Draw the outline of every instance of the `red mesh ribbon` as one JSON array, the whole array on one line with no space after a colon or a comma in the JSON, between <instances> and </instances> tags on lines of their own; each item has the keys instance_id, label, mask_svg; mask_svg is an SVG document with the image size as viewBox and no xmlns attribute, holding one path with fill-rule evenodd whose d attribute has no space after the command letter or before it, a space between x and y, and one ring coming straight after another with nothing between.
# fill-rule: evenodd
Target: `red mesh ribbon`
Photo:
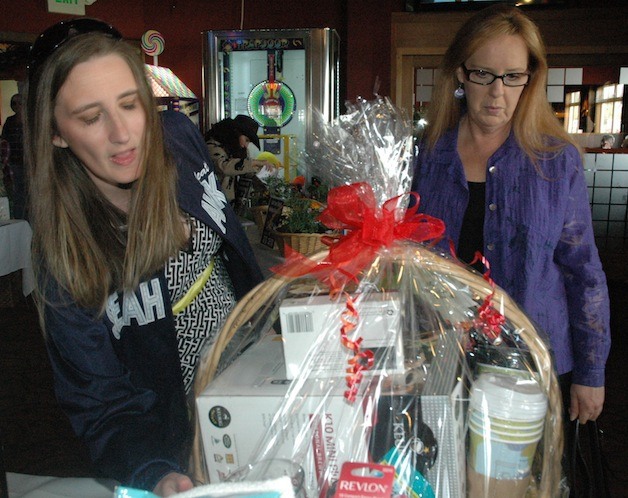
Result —
<instances>
[{"instance_id":1,"label":"red mesh ribbon","mask_svg":"<svg viewBox=\"0 0 628 498\"><path fill-rule=\"evenodd\" d=\"M391 246L395 241L408 240L419 242L440 238L446 229L443 221L424 214L417 213L420 199L416 193L410 193L416 200L412 208L407 209L402 219L398 219L398 207L405 196L398 196L388 200L378 210L374 193L369 183L360 182L331 189L328 195L328 206L317 219L331 229L347 233L339 238L324 237L323 242L330 247L328 255L321 261L312 260L286 246L286 261L281 265L271 268L275 273L290 277L310 275L329 285L332 295L340 292L344 284L352 280L356 282L360 271L372 264L380 248ZM364 370L373 366L373 352L360 350L361 337L353 341L347 338L347 332L355 327L359 316L353 302L348 296L346 310L343 314L341 333L341 342L355 354L349 363L347 382L349 389L344 396L350 401L354 401Z\"/></svg>"},{"instance_id":2,"label":"red mesh ribbon","mask_svg":"<svg viewBox=\"0 0 628 498\"><path fill-rule=\"evenodd\" d=\"M287 247L285 263L271 269L282 276L295 277L309 274L328 284L333 291L342 288L343 284L351 280L356 280L360 271L371 264L380 248L391 246L395 241L406 240L421 242L438 238L443 235L445 227L443 221L418 212L419 198L416 193L410 193L416 200L415 205L407 210L401 220L396 219L399 205L402 201L403 195L388 200L378 209L373 191L369 184L363 182L332 188L328 195L328 206L317 218L330 229L347 232L339 238L325 237L322 241L330 247L328 256L321 261L314 261Z\"/></svg>"}]
</instances>

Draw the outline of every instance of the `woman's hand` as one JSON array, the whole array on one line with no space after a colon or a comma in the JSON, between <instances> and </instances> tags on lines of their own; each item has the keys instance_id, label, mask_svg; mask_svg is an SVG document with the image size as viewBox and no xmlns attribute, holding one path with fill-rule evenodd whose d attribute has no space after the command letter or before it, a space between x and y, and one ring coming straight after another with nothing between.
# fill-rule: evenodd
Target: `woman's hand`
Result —
<instances>
[{"instance_id":1,"label":"woman's hand","mask_svg":"<svg viewBox=\"0 0 628 498\"><path fill-rule=\"evenodd\" d=\"M271 172L274 172L277 168L274 164L268 161L257 160L253 160L252 162L253 166L259 170L266 168Z\"/></svg>"},{"instance_id":2,"label":"woman's hand","mask_svg":"<svg viewBox=\"0 0 628 498\"><path fill-rule=\"evenodd\" d=\"M601 413L603 406L605 395L605 387L591 387L572 383L570 392L571 400L569 411L571 421L578 419L581 424L585 424L590 420L595 421Z\"/></svg>"},{"instance_id":3,"label":"woman's hand","mask_svg":"<svg viewBox=\"0 0 628 498\"><path fill-rule=\"evenodd\" d=\"M172 495L192 489L194 486L191 480L188 476L174 472L171 472L162 478L154 488L153 493L159 496L164 497L172 496Z\"/></svg>"},{"instance_id":4,"label":"woman's hand","mask_svg":"<svg viewBox=\"0 0 628 498\"><path fill-rule=\"evenodd\" d=\"M277 176L278 167L274 164L268 161L255 160L253 165L258 169L256 173L259 179L263 181L268 178ZM258 163L257 166L255 163Z\"/></svg>"}]
</instances>

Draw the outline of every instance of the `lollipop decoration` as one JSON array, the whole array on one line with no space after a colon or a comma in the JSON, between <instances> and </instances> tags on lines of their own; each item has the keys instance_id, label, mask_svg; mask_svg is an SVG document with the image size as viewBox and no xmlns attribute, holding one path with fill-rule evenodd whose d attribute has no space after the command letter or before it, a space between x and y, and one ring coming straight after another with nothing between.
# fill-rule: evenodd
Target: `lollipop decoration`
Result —
<instances>
[{"instance_id":1,"label":"lollipop decoration","mask_svg":"<svg viewBox=\"0 0 628 498\"><path fill-rule=\"evenodd\" d=\"M142 36L141 40L141 44L142 48L146 55L153 56L153 62L155 66L158 66L158 56L163 52L165 44L164 38L160 32L151 29L145 32Z\"/></svg>"}]
</instances>

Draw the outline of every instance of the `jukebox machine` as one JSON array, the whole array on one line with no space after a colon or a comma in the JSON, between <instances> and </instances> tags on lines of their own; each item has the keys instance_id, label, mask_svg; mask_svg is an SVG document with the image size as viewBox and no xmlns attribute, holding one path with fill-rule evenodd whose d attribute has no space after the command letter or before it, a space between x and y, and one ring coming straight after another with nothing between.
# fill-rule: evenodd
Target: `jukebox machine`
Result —
<instances>
[{"instance_id":1,"label":"jukebox machine","mask_svg":"<svg viewBox=\"0 0 628 498\"><path fill-rule=\"evenodd\" d=\"M204 95L203 130L208 130L215 122L244 113L256 120L260 126L261 152L273 153L284 167L284 176L288 180L300 174L307 175L307 167L299 158L312 139L315 113L320 113L327 122L339 114L338 79L339 39L334 29L211 31L203 32L203 89Z\"/></svg>"}]
</instances>

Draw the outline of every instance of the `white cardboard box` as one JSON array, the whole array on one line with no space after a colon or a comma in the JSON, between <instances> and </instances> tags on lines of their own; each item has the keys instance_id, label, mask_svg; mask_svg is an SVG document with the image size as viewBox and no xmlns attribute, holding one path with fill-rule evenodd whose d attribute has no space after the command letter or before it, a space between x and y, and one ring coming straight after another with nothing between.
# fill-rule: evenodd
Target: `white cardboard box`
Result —
<instances>
[{"instance_id":1,"label":"white cardboard box","mask_svg":"<svg viewBox=\"0 0 628 498\"><path fill-rule=\"evenodd\" d=\"M345 300L331 301L327 294L303 298L287 298L281 304L279 310L282 335L284 339L284 353L287 378L292 380L301 372L308 353L316 355L309 364L316 367L316 378L327 377L344 376L353 353L340 343L341 316L346 307ZM362 338L361 348L373 351L375 359L375 367L371 372L378 373L385 370L391 373L403 373L404 367L399 300L396 293L379 294L375 292L362 301L357 301L358 316L357 325L350 338L354 340ZM321 335L330 336L326 331L330 327L337 329L331 341ZM391 361L383 362L382 358L388 354ZM394 352L392 357L387 350L394 346ZM317 344L317 340L328 342L322 346Z\"/></svg>"},{"instance_id":2,"label":"white cardboard box","mask_svg":"<svg viewBox=\"0 0 628 498\"><path fill-rule=\"evenodd\" d=\"M203 447L211 483L222 482L229 473L249 463L255 455L259 457L262 438L268 434L271 422L280 408L292 381L286 379L281 336L271 335L263 338L243 354L219 376L210 385L197 399L197 408L201 431ZM278 449L272 453L272 457L292 460L296 437L301 429L312 422L311 413L322 413L322 418L316 421L315 429L306 433L305 457L297 459L303 463L307 496L316 496L322 468L328 470L327 481L332 482L337 478L342 464L351 456L355 460L369 462L369 439L372 428L372 407L365 404L349 406L344 397L345 384L342 378L330 378L325 380L325 389L313 385L311 392L322 393L331 384L338 383L331 390L331 395L325 400L319 395L308 396L302 407L291 414L290 423L281 434L276 434ZM426 385L430 390L430 395L422 395L420 399L423 422L429 426L436 437L438 450L434 464L425 475L439 498L463 498L465 486L464 439L464 411L462 384L449 374L444 377L437 368ZM444 348L443 361L449 364L455 340Z\"/></svg>"},{"instance_id":3,"label":"white cardboard box","mask_svg":"<svg viewBox=\"0 0 628 498\"><path fill-rule=\"evenodd\" d=\"M197 409L201 430L205 458L207 462L210 482L214 483L223 481L229 473L248 463L254 455L260 455L259 447L263 436L267 434L273 418L280 407L292 381L286 379L280 335L266 336L249 349L212 382L208 389L197 398ZM341 465L349 454L361 456L362 461L367 461L368 451L368 442L355 435L361 433L368 434L369 420L363 415L372 411L347 405L344 394L346 388L344 378L329 379L339 385L327 399L317 396L308 396L297 414L290 417L291 423L278 437L279 450L272 457L291 459L296 438L301 428L313 423L314 428L305 434L310 439L304 460L305 482L308 496L316 496L317 483L321 476L322 469L327 469L329 482L333 482L338 477ZM313 422L311 413L318 413L322 415L321 419ZM325 407L322 411L318 406L319 402Z\"/></svg>"}]
</instances>

